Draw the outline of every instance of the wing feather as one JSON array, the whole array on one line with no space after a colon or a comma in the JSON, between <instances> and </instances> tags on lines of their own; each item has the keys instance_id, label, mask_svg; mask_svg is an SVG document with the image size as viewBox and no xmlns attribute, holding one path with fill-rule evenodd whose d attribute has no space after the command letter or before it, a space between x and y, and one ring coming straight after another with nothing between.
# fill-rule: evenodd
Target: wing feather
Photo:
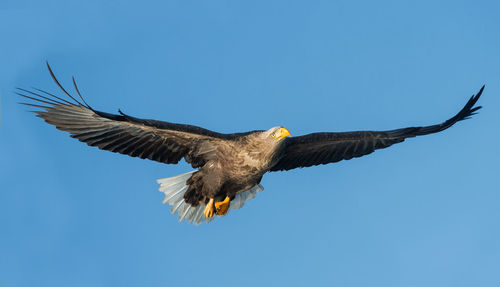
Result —
<instances>
[{"instance_id":1,"label":"wing feather","mask_svg":"<svg viewBox=\"0 0 500 287\"><path fill-rule=\"evenodd\" d=\"M118 115L95 110L88 105L82 96L73 77L73 85L82 103L71 95L60 83L47 63L50 74L54 81L69 99L65 99L39 89L29 90L18 88L16 93L30 101L23 104L41 109L34 112L48 123L63 131L69 132L73 138L86 143L90 146L95 146L101 149L164 163L178 163L183 157L196 168L205 163L208 154L199 154L200 146L213 145L215 150L218 143L225 140L232 140L250 133L222 134L195 126L132 117L120 111Z\"/></svg>"},{"instance_id":2,"label":"wing feather","mask_svg":"<svg viewBox=\"0 0 500 287\"><path fill-rule=\"evenodd\" d=\"M421 127L413 127L384 131L367 131L332 133L314 133L302 136L289 138L286 139L284 151L281 158L271 169L271 171L289 170L296 168L331 163L363 156L371 153L378 149L386 148L394 144L402 142L407 138L440 132L450 127L459 121L467 119L474 115L482 106L474 106L484 90L484 85L475 96L473 95L459 113L441 124Z\"/></svg>"}]
</instances>

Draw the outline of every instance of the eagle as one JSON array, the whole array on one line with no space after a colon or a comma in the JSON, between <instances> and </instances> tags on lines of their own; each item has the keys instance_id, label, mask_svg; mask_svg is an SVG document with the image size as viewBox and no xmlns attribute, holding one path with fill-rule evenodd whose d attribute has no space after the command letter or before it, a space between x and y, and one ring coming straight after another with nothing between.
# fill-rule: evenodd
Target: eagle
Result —
<instances>
[{"instance_id":1,"label":"eagle","mask_svg":"<svg viewBox=\"0 0 500 287\"><path fill-rule=\"evenodd\" d=\"M196 126L134 117L120 111L116 114L99 111L91 107L83 98L73 77L73 85L78 98L70 94L60 83L47 62L48 70L53 80L64 95L58 96L40 89L34 88L30 90L18 88L16 93L29 101L20 103L37 108L32 112L60 130L70 133L71 137L100 149L167 164L177 164L182 158L192 166L194 170L177 176L156 180L160 185L159 190L164 193L163 203L171 204L171 213L178 213L179 221L185 220L197 225L203 222L209 222L218 216L225 216L230 209L240 209L247 200L251 199L264 188L260 183L264 173L328 164L363 156L403 141L408 138L440 132L475 114L482 106L474 106L483 92L484 86L465 105L456 115L439 124L404 128L384 131L322 132L292 137L288 129L278 126L265 130L256 130L247 132L226 134L216 132Z\"/></svg>"}]
</instances>

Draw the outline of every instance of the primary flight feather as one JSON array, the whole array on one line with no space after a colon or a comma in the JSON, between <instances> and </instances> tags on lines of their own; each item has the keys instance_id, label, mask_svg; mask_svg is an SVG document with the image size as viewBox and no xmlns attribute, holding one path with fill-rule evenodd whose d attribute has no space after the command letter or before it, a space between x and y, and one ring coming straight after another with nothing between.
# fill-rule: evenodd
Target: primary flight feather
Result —
<instances>
[{"instance_id":1,"label":"primary flight feather","mask_svg":"<svg viewBox=\"0 0 500 287\"><path fill-rule=\"evenodd\" d=\"M200 127L132 117L121 112L114 114L98 111L87 104L81 95L73 77L73 85L80 101L66 91L56 78L49 65L47 65L51 76L67 98L63 98L39 89L30 90L18 89L18 94L34 102L22 104L41 108L34 112L48 123L59 129L70 133L71 137L101 149L168 164L176 164L183 158L196 170L174 177L159 179L160 189L165 195L163 202L172 205L172 213L178 212L179 220L197 224L210 221L217 215L223 216L231 209L237 209L263 189L259 182L267 171L281 171L347 160L369 154L378 149L385 148L411 137L440 132L476 113L481 107L475 105L483 91L484 85L455 116L440 124L421 127L411 127L386 131L330 132L316 133L291 138L289 131L282 127L274 127L268 130L259 130L242 133L224 134L211 131Z\"/></svg>"}]
</instances>

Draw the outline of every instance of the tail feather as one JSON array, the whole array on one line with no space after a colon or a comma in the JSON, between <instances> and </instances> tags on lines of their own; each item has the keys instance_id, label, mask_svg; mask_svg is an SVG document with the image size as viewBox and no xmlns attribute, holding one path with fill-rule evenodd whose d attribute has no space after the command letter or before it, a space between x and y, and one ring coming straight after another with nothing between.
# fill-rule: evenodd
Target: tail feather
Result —
<instances>
[{"instance_id":1,"label":"tail feather","mask_svg":"<svg viewBox=\"0 0 500 287\"><path fill-rule=\"evenodd\" d=\"M156 181L160 184L159 191L165 194L163 201L163 204L168 203L171 207L171 214L178 212L179 221L187 220L190 223L197 225L203 222L210 222L216 217L206 218L203 212L205 208L205 206L201 204L195 207L189 204L184 201L184 195L188 188L186 182L196 170L172 177L159 179ZM259 184L248 190L241 193L238 193L230 203L230 209L238 209L242 207L246 201L254 198L258 192L263 191L263 186Z\"/></svg>"},{"instance_id":2,"label":"tail feather","mask_svg":"<svg viewBox=\"0 0 500 287\"><path fill-rule=\"evenodd\" d=\"M171 203L178 202L183 195L186 190L187 190L187 186L181 186L176 190L172 192L169 195L167 192L163 191L161 191L165 193L165 197L163 200L163 204L167 203L168 201L169 205Z\"/></svg>"},{"instance_id":3,"label":"tail feather","mask_svg":"<svg viewBox=\"0 0 500 287\"><path fill-rule=\"evenodd\" d=\"M236 194L235 198L230 202L230 209L238 209L242 207L247 200L250 200L254 198L258 192L262 191L265 188L260 184L256 185L250 189L244 192Z\"/></svg>"},{"instance_id":4,"label":"tail feather","mask_svg":"<svg viewBox=\"0 0 500 287\"><path fill-rule=\"evenodd\" d=\"M191 205L187 204L183 204L179 212L179 221L185 220L183 219L187 217L186 216L189 212L191 208Z\"/></svg>"}]
</instances>

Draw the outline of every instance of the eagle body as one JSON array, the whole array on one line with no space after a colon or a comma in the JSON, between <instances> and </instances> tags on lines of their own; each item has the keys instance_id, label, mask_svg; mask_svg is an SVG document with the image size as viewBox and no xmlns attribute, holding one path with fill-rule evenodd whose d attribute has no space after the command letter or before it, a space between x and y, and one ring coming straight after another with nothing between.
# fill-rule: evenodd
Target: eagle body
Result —
<instances>
[{"instance_id":1,"label":"eagle body","mask_svg":"<svg viewBox=\"0 0 500 287\"><path fill-rule=\"evenodd\" d=\"M188 179L187 183L189 187L184 196L185 201L194 206L208 203L210 198L221 199L221 200L228 196L231 200L237 193L243 192L260 183L263 175L279 160L279 156L283 150L283 141L275 140L269 137L269 133L276 133L284 128L276 127L268 131L257 131L241 137L225 141L214 143L207 143L204 152L207 156L211 152L210 159Z\"/></svg>"},{"instance_id":2,"label":"eagle body","mask_svg":"<svg viewBox=\"0 0 500 287\"><path fill-rule=\"evenodd\" d=\"M39 89L29 90L19 88L17 94L32 101L23 104L38 108L34 113L48 123L65 132L69 132L72 137L100 149L168 164L177 164L182 158L192 166L195 170L176 176L156 180L160 185L159 189L165 196L162 202L171 205L171 213L179 213L179 220L197 224L213 220L217 215L223 216L231 209L240 209L246 201L255 197L263 188L260 182L265 173L332 163L363 156L403 141L408 138L440 132L475 114L481 107L475 105L483 91L484 85L465 105L456 115L441 123L427 126L418 126L381 131L323 132L291 137L288 130L279 126L268 129L229 134L219 133L195 126L133 117L121 112L114 114L95 110L84 101L73 77L73 86L81 102L71 95L59 82L47 63L50 74L65 96L61 97Z\"/></svg>"}]
</instances>

